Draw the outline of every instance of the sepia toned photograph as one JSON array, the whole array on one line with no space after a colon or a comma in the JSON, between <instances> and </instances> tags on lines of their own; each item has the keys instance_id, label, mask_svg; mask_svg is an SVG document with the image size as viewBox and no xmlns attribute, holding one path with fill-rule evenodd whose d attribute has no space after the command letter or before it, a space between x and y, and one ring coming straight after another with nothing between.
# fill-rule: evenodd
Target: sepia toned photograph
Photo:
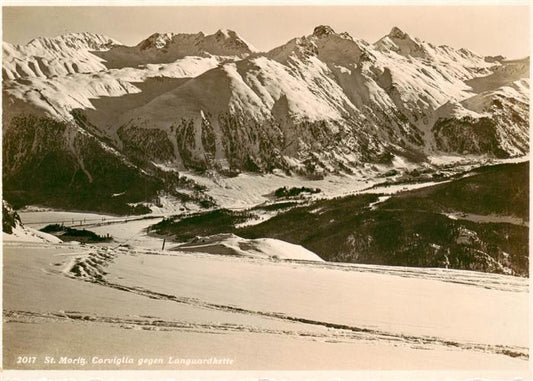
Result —
<instances>
[{"instance_id":1,"label":"sepia toned photograph","mask_svg":"<svg viewBox=\"0 0 533 381\"><path fill-rule=\"evenodd\" d=\"M2 136L3 266L2 367L7 379L16 379L17 371L193 371L372 371L374 375L421 370L429 378L456 372L488 379L496 373L500 379L530 379L531 317L529 267L529 140L530 6L526 3L471 3L447 5L382 4L320 5L18 6L2 6Z\"/></svg>"}]
</instances>

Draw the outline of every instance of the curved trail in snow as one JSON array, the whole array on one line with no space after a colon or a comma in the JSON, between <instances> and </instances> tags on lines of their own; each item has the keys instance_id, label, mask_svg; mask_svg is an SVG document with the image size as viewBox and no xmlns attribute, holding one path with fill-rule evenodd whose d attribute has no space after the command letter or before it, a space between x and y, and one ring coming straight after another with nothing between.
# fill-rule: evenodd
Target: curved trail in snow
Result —
<instances>
[{"instance_id":1,"label":"curved trail in snow","mask_svg":"<svg viewBox=\"0 0 533 381\"><path fill-rule=\"evenodd\" d=\"M244 314L329 329L331 334L321 335L303 330L281 331L239 325L217 324L202 324L174 321L165 321L153 317L115 318L61 311L57 313L39 314L23 311L4 311L7 321L29 322L35 319L76 320L74 321L112 324L128 329L163 330L196 330L215 333L230 331L254 332L290 335L297 337L312 337L346 341L361 340L378 341L402 344L415 348L423 348L446 347L452 349L477 351L525 359L529 359L528 348L518 346L485 344L455 341L431 336L418 336L312 319L284 314L280 312L255 310L233 305L212 303L196 298L157 292L143 287L123 285L106 280L104 268L120 254L106 248L102 248L68 263L62 272L69 277L153 299L170 301L200 308L239 314ZM462 282L458 279L442 277L439 280L476 286L475 279ZM353 267L319 262L318 267L346 267L348 271ZM312 263L305 262L300 265L316 266ZM393 267L380 270L394 272ZM396 269L398 275L407 269ZM433 269L428 269L423 275L429 275ZM375 271L369 265L366 270ZM356 267L354 271L361 271L361 267ZM476 274L464 274L467 278ZM491 287L498 287L498 283L493 283ZM145 254L157 254L152 251ZM510 291L507 287L503 284L505 290ZM433 274L433 278L436 279L437 274Z\"/></svg>"}]
</instances>

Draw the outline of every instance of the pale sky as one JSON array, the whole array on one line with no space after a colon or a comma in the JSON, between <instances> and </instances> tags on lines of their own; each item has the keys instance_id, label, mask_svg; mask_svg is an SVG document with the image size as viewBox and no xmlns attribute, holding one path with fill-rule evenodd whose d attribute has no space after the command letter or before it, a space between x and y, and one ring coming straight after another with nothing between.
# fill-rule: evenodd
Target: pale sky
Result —
<instances>
[{"instance_id":1,"label":"pale sky","mask_svg":"<svg viewBox=\"0 0 533 381\"><path fill-rule=\"evenodd\" d=\"M315 26L323 24L329 25L337 32L348 32L354 37L374 42L389 32L395 25L412 36L436 44L445 44L458 48L466 48L483 55L494 55L501 54L509 58L521 58L530 54L529 26L530 12L529 7L524 5L468 5L392 6L388 5L376 6L209 6L193 7L179 6L157 7L3 7L3 40L12 43L23 44L35 37L42 36L53 37L64 33L85 31L105 34L127 45L134 45L155 32L195 33L200 31L209 34L223 28L235 30L246 40L259 49L265 51L282 44L295 37L311 34Z\"/></svg>"}]
</instances>

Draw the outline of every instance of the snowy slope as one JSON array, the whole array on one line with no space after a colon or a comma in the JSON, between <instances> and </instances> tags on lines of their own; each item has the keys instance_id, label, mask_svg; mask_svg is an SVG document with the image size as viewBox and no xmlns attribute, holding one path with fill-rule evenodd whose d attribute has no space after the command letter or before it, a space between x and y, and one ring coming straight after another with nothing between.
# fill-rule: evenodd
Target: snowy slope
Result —
<instances>
[{"instance_id":1,"label":"snowy slope","mask_svg":"<svg viewBox=\"0 0 533 381\"><path fill-rule=\"evenodd\" d=\"M507 84L520 80L520 79L529 77L529 70L530 62L529 57L517 60L504 60L502 56L502 59L498 61L501 65L495 67L490 75L481 77L477 77L465 82L470 86L471 86L474 92L478 93L495 89Z\"/></svg>"},{"instance_id":2,"label":"snowy slope","mask_svg":"<svg viewBox=\"0 0 533 381\"><path fill-rule=\"evenodd\" d=\"M62 241L58 238L50 234L46 233L24 226L17 212L4 200L2 200L3 218L2 216L3 228L2 242L4 243L8 242L45 243L61 243Z\"/></svg>"},{"instance_id":3,"label":"snowy slope","mask_svg":"<svg viewBox=\"0 0 533 381\"><path fill-rule=\"evenodd\" d=\"M4 243L18 242L19 243L62 243L61 239L58 238L50 234L41 232L32 228L21 226L23 225L19 225L14 228L12 233L10 234L3 232L3 237L2 239Z\"/></svg>"},{"instance_id":4,"label":"snowy slope","mask_svg":"<svg viewBox=\"0 0 533 381\"><path fill-rule=\"evenodd\" d=\"M83 33L73 33L51 38L42 37L34 39L25 45L12 45L3 41L3 63L2 76L3 80L21 78L63 76L68 74L79 73L98 72L106 69L102 59L94 55L91 51L107 49L118 42L106 36L85 32Z\"/></svg>"},{"instance_id":5,"label":"snowy slope","mask_svg":"<svg viewBox=\"0 0 533 381\"><path fill-rule=\"evenodd\" d=\"M7 246L4 252L4 368L41 369L227 369L384 370L428 370L466 371L475 378L498 371L498 379L528 378L528 349L529 293L526 279L507 276L441 269L415 269L337 264L278 262L254 258L160 252L108 247L61 247ZM60 356L66 352L71 356L110 358L128 356L135 360L133 364L42 364L16 365L16 356L23 351L38 355ZM148 352L152 358L203 358L211 356L234 359L229 366L182 365L165 362L154 364L138 363ZM131 342L143 342L142 346L132 346Z\"/></svg>"},{"instance_id":6,"label":"snowy slope","mask_svg":"<svg viewBox=\"0 0 533 381\"><path fill-rule=\"evenodd\" d=\"M138 68L129 68L106 70L101 70L95 73L74 73L70 75L60 76L53 78L39 76L27 78L23 81L5 81L3 88L9 102L13 103L18 101L28 103L53 117L63 119L72 119L70 112L74 109L94 109L91 100L103 97L119 97L130 94L140 93L142 91L134 84L144 82L149 78L179 78L194 77L217 66L221 62L219 57L187 57L168 64L151 64Z\"/></svg>"},{"instance_id":7,"label":"snowy slope","mask_svg":"<svg viewBox=\"0 0 533 381\"><path fill-rule=\"evenodd\" d=\"M185 244L179 245L172 250L191 252L209 253L259 258L292 259L324 262L319 256L301 246L275 239L264 238L258 239L245 239L233 234L220 234L212 236L204 237L199 237Z\"/></svg>"}]
</instances>

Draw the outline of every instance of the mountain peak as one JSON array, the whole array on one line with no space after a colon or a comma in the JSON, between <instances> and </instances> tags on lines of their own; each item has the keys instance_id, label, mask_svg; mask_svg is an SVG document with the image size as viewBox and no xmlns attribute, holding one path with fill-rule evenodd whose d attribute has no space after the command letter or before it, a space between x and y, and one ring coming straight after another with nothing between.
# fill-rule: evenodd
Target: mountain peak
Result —
<instances>
[{"instance_id":1,"label":"mountain peak","mask_svg":"<svg viewBox=\"0 0 533 381\"><path fill-rule=\"evenodd\" d=\"M228 29L220 29L212 35L205 37L208 39L214 39L214 43L220 44L234 52L231 54L239 54L256 52L258 51L253 45L248 42L243 38L235 31Z\"/></svg>"},{"instance_id":2,"label":"mountain peak","mask_svg":"<svg viewBox=\"0 0 533 381\"><path fill-rule=\"evenodd\" d=\"M379 51L393 51L403 56L422 57L427 57L428 53L426 48L425 43L416 38L413 38L396 26L391 29L389 34L377 41L374 45ZM430 46L432 45L426 44L426 45Z\"/></svg>"},{"instance_id":3,"label":"mountain peak","mask_svg":"<svg viewBox=\"0 0 533 381\"><path fill-rule=\"evenodd\" d=\"M330 26L326 25L320 25L316 27L315 26L313 33L314 36L320 37L333 34L337 34L335 32Z\"/></svg>"},{"instance_id":4,"label":"mountain peak","mask_svg":"<svg viewBox=\"0 0 533 381\"><path fill-rule=\"evenodd\" d=\"M165 47L172 39L174 35L173 33L160 33L156 32L148 37L148 38L140 42L137 46L142 50L150 48L155 48L160 49Z\"/></svg>"},{"instance_id":5,"label":"mountain peak","mask_svg":"<svg viewBox=\"0 0 533 381\"><path fill-rule=\"evenodd\" d=\"M409 35L401 30L401 29L395 26L394 26L388 35L390 38L397 39L405 39L409 37Z\"/></svg>"},{"instance_id":6,"label":"mountain peak","mask_svg":"<svg viewBox=\"0 0 533 381\"><path fill-rule=\"evenodd\" d=\"M240 37L235 31L227 29L219 29L215 34L215 36L220 37L224 37L225 39L232 38L240 38Z\"/></svg>"}]
</instances>

